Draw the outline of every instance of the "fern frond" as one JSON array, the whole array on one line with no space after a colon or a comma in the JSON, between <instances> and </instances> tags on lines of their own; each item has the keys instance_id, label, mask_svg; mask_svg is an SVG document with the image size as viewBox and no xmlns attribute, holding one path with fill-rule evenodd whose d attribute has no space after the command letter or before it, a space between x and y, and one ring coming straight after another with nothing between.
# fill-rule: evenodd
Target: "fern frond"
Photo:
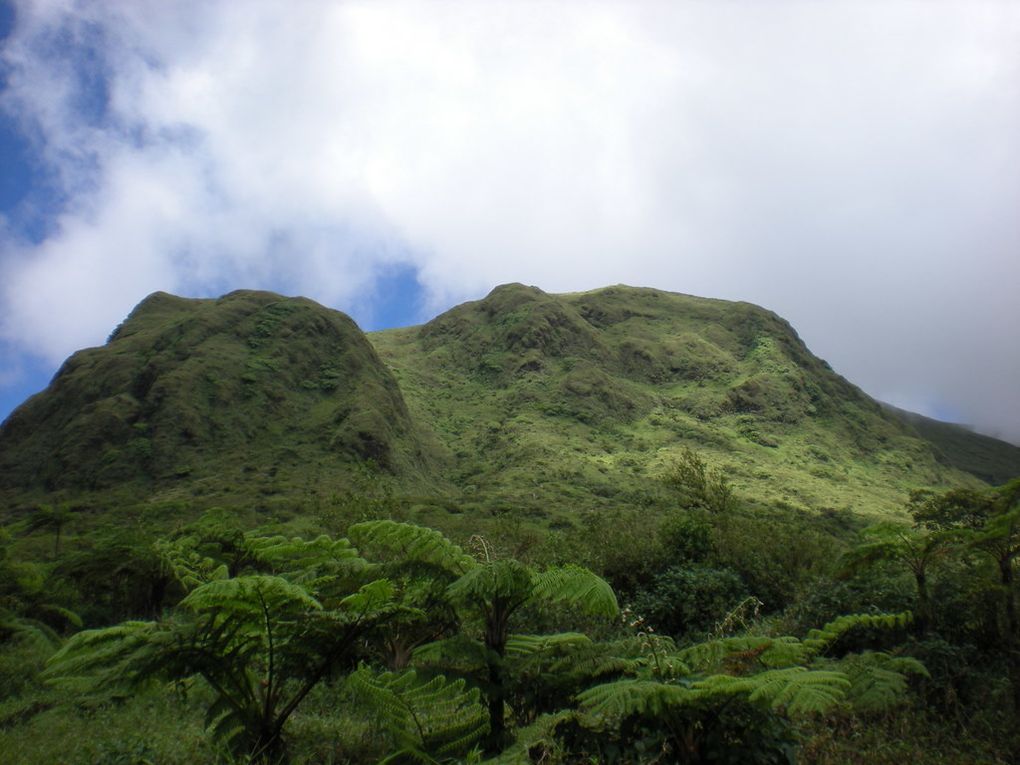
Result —
<instances>
[{"instance_id":1,"label":"fern frond","mask_svg":"<svg viewBox=\"0 0 1020 765\"><path fill-rule=\"evenodd\" d=\"M738 666L745 670L752 667L777 668L799 664L808 659L812 652L799 641L791 637L772 638L763 636L741 636L722 638L708 641L687 647L677 652L677 656L694 669L704 672L717 671L726 667L732 669Z\"/></svg>"},{"instance_id":2,"label":"fern frond","mask_svg":"<svg viewBox=\"0 0 1020 765\"><path fill-rule=\"evenodd\" d=\"M555 649L572 648L591 644L591 639L582 633L568 632L545 635L523 635L517 634L509 636L506 646L506 655L511 657L518 658Z\"/></svg>"},{"instance_id":3,"label":"fern frond","mask_svg":"<svg viewBox=\"0 0 1020 765\"><path fill-rule=\"evenodd\" d=\"M480 765L532 765L536 760L531 754L555 751L558 746L556 731L559 725L577 718L577 713L572 710L564 710L554 713L541 715L531 724L516 731L514 744L493 758L483 761ZM544 761L541 754L539 754L539 762Z\"/></svg>"},{"instance_id":4,"label":"fern frond","mask_svg":"<svg viewBox=\"0 0 1020 765\"><path fill-rule=\"evenodd\" d=\"M9 640L16 640L21 642L52 649L60 645L61 639L58 633L48 625L38 620L16 615L5 609L0 609L0 643ZM39 610L49 610L46 606ZM77 617L73 612L66 612ZM59 610L55 606L53 610ZM80 626L80 618L77 625Z\"/></svg>"},{"instance_id":5,"label":"fern frond","mask_svg":"<svg viewBox=\"0 0 1020 765\"><path fill-rule=\"evenodd\" d=\"M276 612L298 610L322 610L322 605L304 587L278 576L262 575L249 575L227 579L211 581L197 588L181 601L181 606L195 612L214 610L226 614L261 614L264 607Z\"/></svg>"},{"instance_id":6,"label":"fern frond","mask_svg":"<svg viewBox=\"0 0 1020 765\"><path fill-rule=\"evenodd\" d=\"M931 677L922 663L913 657L895 656L882 652L865 652L860 654L850 654L837 663L838 668L847 675L850 681L850 686L847 692L847 699L856 710L863 712L875 712L885 710L896 705L905 697L908 687L907 680L908 676Z\"/></svg>"},{"instance_id":7,"label":"fern frond","mask_svg":"<svg viewBox=\"0 0 1020 765\"><path fill-rule=\"evenodd\" d=\"M76 633L49 660L41 677L49 683L64 687L108 687L118 685L130 685L146 676L145 669L153 664L159 641L154 639L161 628L157 623L133 621L102 629L88 630Z\"/></svg>"},{"instance_id":8,"label":"fern frond","mask_svg":"<svg viewBox=\"0 0 1020 765\"><path fill-rule=\"evenodd\" d=\"M825 625L820 629L812 629L802 643L811 655L818 655L845 634L857 628L869 628L892 629L907 627L913 619L910 611L891 614L853 614L841 616Z\"/></svg>"},{"instance_id":9,"label":"fern frond","mask_svg":"<svg viewBox=\"0 0 1020 765\"><path fill-rule=\"evenodd\" d=\"M581 709L601 723L615 724L621 719L633 716L660 717L670 708L691 705L699 701L703 694L691 686L665 683L652 680L626 679L599 685L582 692L576 697Z\"/></svg>"},{"instance_id":10,"label":"fern frond","mask_svg":"<svg viewBox=\"0 0 1020 765\"><path fill-rule=\"evenodd\" d=\"M432 761L435 756L454 756L465 752L481 740L489 730L487 710L480 704L480 691L476 688L467 689L464 679L450 681L441 675L425 680L418 677L414 670L398 673L375 673L363 666L349 677L348 684L358 698L372 710L400 749L387 760L394 762L407 760Z\"/></svg>"},{"instance_id":11,"label":"fern frond","mask_svg":"<svg viewBox=\"0 0 1020 765\"><path fill-rule=\"evenodd\" d=\"M603 579L584 567L573 565L551 568L537 574L534 579L534 595L550 603L571 605L595 616L615 617L619 611L617 600L611 586Z\"/></svg>"},{"instance_id":12,"label":"fern frond","mask_svg":"<svg viewBox=\"0 0 1020 765\"><path fill-rule=\"evenodd\" d=\"M435 530L411 524L401 523L390 520L377 520L354 524L348 530L349 536L359 547L368 551L376 558L404 563L417 562L440 568L459 577L478 564L457 545L451 542L442 534Z\"/></svg>"},{"instance_id":13,"label":"fern frond","mask_svg":"<svg viewBox=\"0 0 1020 765\"><path fill-rule=\"evenodd\" d=\"M744 695L749 701L766 704L775 710L785 709L788 714L795 715L825 712L843 699L851 683L843 672L811 670L802 667L791 667L783 669L772 670L745 677L736 677L725 675L715 675L694 683L694 688L707 694L728 696L735 695Z\"/></svg>"},{"instance_id":14,"label":"fern frond","mask_svg":"<svg viewBox=\"0 0 1020 765\"><path fill-rule=\"evenodd\" d=\"M431 642L416 648L412 654L414 662L422 665L443 667L444 671L455 671L461 674L469 674L486 665L489 658L485 644L461 633L450 638Z\"/></svg>"},{"instance_id":15,"label":"fern frond","mask_svg":"<svg viewBox=\"0 0 1020 765\"><path fill-rule=\"evenodd\" d=\"M226 579L229 575L227 566L207 556L202 555L198 550L198 541L195 537L186 536L171 540L157 540L153 546L164 570L169 572L187 592L210 581Z\"/></svg>"},{"instance_id":16,"label":"fern frond","mask_svg":"<svg viewBox=\"0 0 1020 765\"><path fill-rule=\"evenodd\" d=\"M379 613L388 609L394 605L395 590L393 585L388 579L377 579L362 586L354 593L340 600L340 607L348 612L362 616Z\"/></svg>"},{"instance_id":17,"label":"fern frond","mask_svg":"<svg viewBox=\"0 0 1020 765\"><path fill-rule=\"evenodd\" d=\"M324 534L310 541L298 537L288 538L283 536L265 537L246 535L245 540L253 559L270 567L289 579L306 583L323 574L351 573L365 569L368 564L346 538L334 539Z\"/></svg>"}]
</instances>

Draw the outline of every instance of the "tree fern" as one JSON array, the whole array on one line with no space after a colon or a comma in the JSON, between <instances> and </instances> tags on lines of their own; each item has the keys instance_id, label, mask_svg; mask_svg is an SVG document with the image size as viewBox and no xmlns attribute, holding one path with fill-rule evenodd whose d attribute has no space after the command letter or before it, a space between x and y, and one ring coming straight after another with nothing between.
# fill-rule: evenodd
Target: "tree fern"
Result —
<instances>
[{"instance_id":1,"label":"tree fern","mask_svg":"<svg viewBox=\"0 0 1020 765\"><path fill-rule=\"evenodd\" d=\"M464 754L478 743L488 731L488 717L485 709L480 703L480 691L476 688L468 689L463 679L450 681L441 675L423 680L412 670L401 673L375 673L363 667L349 677L348 685L375 715L397 746L397 751L386 758L385 762L412 760L429 762Z\"/></svg>"},{"instance_id":2,"label":"tree fern","mask_svg":"<svg viewBox=\"0 0 1020 765\"><path fill-rule=\"evenodd\" d=\"M485 689L490 718L489 750L495 750L505 743L505 714L509 679L512 674L508 662L518 658L507 653L513 616L527 603L537 601L553 604L568 604L593 614L611 616L617 613L616 598L608 584L588 570L575 566L553 568L539 572L514 559L497 559L474 563L446 588L446 593L463 617L481 627L484 665L478 667L480 687Z\"/></svg>"},{"instance_id":3,"label":"tree fern","mask_svg":"<svg viewBox=\"0 0 1020 765\"><path fill-rule=\"evenodd\" d=\"M378 520L353 524L347 532L354 543L378 560L399 562L403 564L418 563L436 567L458 576L465 573L476 565L476 561L438 531L424 527L387 520Z\"/></svg>"},{"instance_id":4,"label":"tree fern","mask_svg":"<svg viewBox=\"0 0 1020 765\"><path fill-rule=\"evenodd\" d=\"M179 679L200 674L214 691L214 700L208 709L207 724L215 735L256 759L272 759L280 751L283 725L312 688L337 667L353 659L365 635L401 611L389 580L373 579L348 585L350 546L322 539L306 544L283 539L253 546L284 569L315 571L314 577L253 574L204 582L186 595L176 616L162 622L129 622L102 630L85 631L74 636L52 659L45 675L51 682L82 687L129 685L157 676ZM325 573L339 559L344 576L336 568L331 576ZM295 557L288 562L283 550L292 550Z\"/></svg>"},{"instance_id":5,"label":"tree fern","mask_svg":"<svg viewBox=\"0 0 1020 765\"><path fill-rule=\"evenodd\" d=\"M552 604L573 606L593 615L612 618L616 616L619 610L616 597L610 585L604 580L585 568L573 564L561 567L550 568L534 575L533 582L534 597Z\"/></svg>"},{"instance_id":6,"label":"tree fern","mask_svg":"<svg viewBox=\"0 0 1020 765\"><path fill-rule=\"evenodd\" d=\"M922 663L913 657L892 655L882 652L866 652L858 654L849 654L835 665L846 674L850 682L846 698L854 709L863 712L876 712L885 710L901 702L907 693L909 676L931 677Z\"/></svg>"}]
</instances>

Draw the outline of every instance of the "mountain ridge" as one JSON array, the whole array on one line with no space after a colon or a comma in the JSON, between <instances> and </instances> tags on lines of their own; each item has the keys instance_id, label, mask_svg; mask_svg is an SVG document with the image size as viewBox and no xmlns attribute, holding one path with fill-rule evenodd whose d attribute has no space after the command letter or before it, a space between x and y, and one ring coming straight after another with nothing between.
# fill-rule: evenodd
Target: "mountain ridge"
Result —
<instances>
[{"instance_id":1,"label":"mountain ridge","mask_svg":"<svg viewBox=\"0 0 1020 765\"><path fill-rule=\"evenodd\" d=\"M507 284L417 326L363 333L348 316L305 299L241 289L216 299L188 299L157 292L142 300L103 346L72 354L45 391L31 398L0 425L0 488L12 503L37 494L123 490L139 498L175 496L199 503L270 502L297 506L338 492L368 463L384 483L407 495L444 497L446 502L497 513L516 507L564 523L573 511L638 503L681 450L694 447L729 477L737 489L762 501L804 509L840 508L876 515L895 513L911 488L1003 480L1020 472L1020 449L951 425L913 418L875 401L812 354L788 321L760 306L622 285L580 293L552 294L520 284Z\"/></svg>"}]
</instances>

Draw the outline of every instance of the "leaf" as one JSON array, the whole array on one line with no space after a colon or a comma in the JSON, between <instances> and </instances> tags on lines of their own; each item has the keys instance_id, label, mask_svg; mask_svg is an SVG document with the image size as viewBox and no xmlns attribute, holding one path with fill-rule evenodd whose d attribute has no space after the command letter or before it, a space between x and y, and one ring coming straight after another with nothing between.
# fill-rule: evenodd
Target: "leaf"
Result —
<instances>
[{"instance_id":1,"label":"leaf","mask_svg":"<svg viewBox=\"0 0 1020 765\"><path fill-rule=\"evenodd\" d=\"M385 560L402 564L421 563L439 568L457 576L465 573L478 564L460 548L439 532L429 528L387 520L375 520L352 525L348 531L351 538L359 547L366 548Z\"/></svg>"},{"instance_id":2,"label":"leaf","mask_svg":"<svg viewBox=\"0 0 1020 765\"><path fill-rule=\"evenodd\" d=\"M479 688L467 689L464 679L448 680L442 675L422 680L413 669L400 673L376 673L363 666L348 678L348 684L357 698L375 714L400 749L386 760L394 762L405 760L432 761L437 756L454 756L464 754L488 733L488 712L480 702Z\"/></svg>"},{"instance_id":3,"label":"leaf","mask_svg":"<svg viewBox=\"0 0 1020 765\"><path fill-rule=\"evenodd\" d=\"M573 605L593 615L615 618L619 611L617 600L611 586L603 579L587 569L577 565L568 565L549 569L536 575L534 581L534 596L551 603Z\"/></svg>"}]
</instances>

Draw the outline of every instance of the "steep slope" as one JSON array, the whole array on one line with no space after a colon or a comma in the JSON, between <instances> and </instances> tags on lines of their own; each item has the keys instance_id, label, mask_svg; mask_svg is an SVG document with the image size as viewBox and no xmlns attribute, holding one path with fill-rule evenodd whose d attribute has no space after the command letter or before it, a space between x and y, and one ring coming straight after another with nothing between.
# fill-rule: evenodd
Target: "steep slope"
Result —
<instances>
[{"instance_id":1,"label":"steep slope","mask_svg":"<svg viewBox=\"0 0 1020 765\"><path fill-rule=\"evenodd\" d=\"M346 466L369 459L393 475L424 478L434 470L427 439L413 423L396 383L352 319L302 298L291 299L264 292L238 291L216 300L189 300L158 292L143 301L102 347L80 351L66 361L47 390L26 402L0 427L0 489L82 490L136 483L139 493L174 484L204 482L214 490L255 483L272 484L272 491L294 489L314 472L341 476Z\"/></svg>"},{"instance_id":2,"label":"steep slope","mask_svg":"<svg viewBox=\"0 0 1020 765\"><path fill-rule=\"evenodd\" d=\"M584 507L641 501L642 492L684 446L694 447L726 472L745 495L802 508L836 507L881 514L900 512L908 490L921 486L977 482L941 457L934 446L811 354L787 322L758 306L627 287L614 287L581 294L549 295L531 286L503 285L482 300L458 306L421 327L373 333L368 336L399 380L413 414L431 427L458 458L454 479L465 494L493 507L515 505Z\"/></svg>"},{"instance_id":3,"label":"steep slope","mask_svg":"<svg viewBox=\"0 0 1020 765\"><path fill-rule=\"evenodd\" d=\"M964 426L938 421L888 405L882 404L895 416L909 425L923 438L935 445L941 462L972 474L993 485L1003 484L1020 473L1020 447L975 432Z\"/></svg>"}]
</instances>

